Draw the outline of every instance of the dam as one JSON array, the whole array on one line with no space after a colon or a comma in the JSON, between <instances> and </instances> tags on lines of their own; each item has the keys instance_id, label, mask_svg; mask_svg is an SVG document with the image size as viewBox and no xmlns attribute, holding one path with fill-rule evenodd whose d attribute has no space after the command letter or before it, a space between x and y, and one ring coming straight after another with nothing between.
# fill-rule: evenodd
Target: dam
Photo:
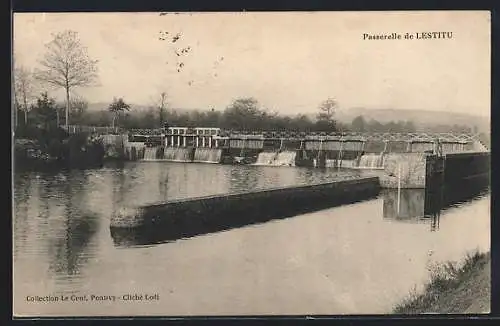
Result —
<instances>
[{"instance_id":1,"label":"dam","mask_svg":"<svg viewBox=\"0 0 500 326\"><path fill-rule=\"evenodd\" d=\"M489 173L489 150L475 135L442 133L364 133L346 132L342 133L275 131L239 131L200 127L170 127L163 129L129 130L127 134L106 135L108 146L119 147L116 151L122 151L124 159L134 161L164 161L192 163L235 164L282 167L306 167L363 170L372 175L380 178L381 188L425 188L429 166L434 157L442 157L455 164L468 164L473 161L480 174ZM462 171L467 174L467 169L454 168L454 171Z\"/></svg>"}]
</instances>

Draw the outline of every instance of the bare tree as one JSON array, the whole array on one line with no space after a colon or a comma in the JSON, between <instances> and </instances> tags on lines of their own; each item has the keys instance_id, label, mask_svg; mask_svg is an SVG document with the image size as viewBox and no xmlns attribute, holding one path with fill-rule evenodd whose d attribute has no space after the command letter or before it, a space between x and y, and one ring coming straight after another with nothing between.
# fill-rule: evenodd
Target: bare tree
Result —
<instances>
[{"instance_id":1,"label":"bare tree","mask_svg":"<svg viewBox=\"0 0 500 326\"><path fill-rule=\"evenodd\" d=\"M14 69L14 98L16 109L16 115L18 109L24 112L24 121L26 125L28 118L28 113L31 107L31 103L34 97L34 89L33 76L31 71L27 68L23 66L19 66Z\"/></svg>"},{"instance_id":2,"label":"bare tree","mask_svg":"<svg viewBox=\"0 0 500 326\"><path fill-rule=\"evenodd\" d=\"M318 114L318 118L322 118L325 120L333 120L334 115L337 108L337 101L332 98L328 98L328 99L322 102L319 107L320 113Z\"/></svg>"},{"instance_id":3,"label":"bare tree","mask_svg":"<svg viewBox=\"0 0 500 326\"><path fill-rule=\"evenodd\" d=\"M165 110L167 109L168 103L168 98L167 93L163 91L163 92L160 93L158 98L154 101L156 106L158 110L160 127L162 127L164 122L165 114Z\"/></svg>"},{"instance_id":4,"label":"bare tree","mask_svg":"<svg viewBox=\"0 0 500 326\"><path fill-rule=\"evenodd\" d=\"M17 93L16 91L15 78L16 77L12 76L11 89L11 93L14 98L13 99L13 103L11 103L13 107L12 108L14 116L14 125L16 129L18 125L18 115L19 105Z\"/></svg>"},{"instance_id":5,"label":"bare tree","mask_svg":"<svg viewBox=\"0 0 500 326\"><path fill-rule=\"evenodd\" d=\"M81 44L78 33L70 30L68 30L55 34L53 40L46 45L46 52L43 57L39 62L43 69L36 71L36 78L58 88L64 88L66 95L65 124L67 128L69 124L69 115L71 103L70 100L70 91L76 87L87 87L95 85L98 77L97 72L97 61L90 58L87 52L87 48Z\"/></svg>"}]
</instances>

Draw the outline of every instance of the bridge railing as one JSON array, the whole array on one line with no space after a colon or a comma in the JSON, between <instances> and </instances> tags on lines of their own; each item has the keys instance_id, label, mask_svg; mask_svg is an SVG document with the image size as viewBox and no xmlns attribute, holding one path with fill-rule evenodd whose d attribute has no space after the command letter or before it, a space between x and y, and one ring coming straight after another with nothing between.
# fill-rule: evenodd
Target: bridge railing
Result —
<instances>
[{"instance_id":1,"label":"bridge railing","mask_svg":"<svg viewBox=\"0 0 500 326\"><path fill-rule=\"evenodd\" d=\"M480 141L481 134L432 133L417 132L407 133L373 132L311 132L287 130L276 131L254 130L227 130L219 129L216 135L211 134L211 136L242 138L273 138L277 139L281 138L296 139L300 138L304 139L329 140L393 141L422 142L434 142L438 139L440 142L467 143ZM71 125L66 130L71 134L84 132L91 133L108 134L129 133L139 135L161 135L165 133L165 129L161 128L153 129L127 129L119 127L105 127L89 126Z\"/></svg>"},{"instance_id":2,"label":"bridge railing","mask_svg":"<svg viewBox=\"0 0 500 326\"><path fill-rule=\"evenodd\" d=\"M87 133L111 134L117 134L123 132L123 129L119 127L97 126L72 125L67 126L69 127L63 126L60 127L65 130L70 134Z\"/></svg>"}]
</instances>

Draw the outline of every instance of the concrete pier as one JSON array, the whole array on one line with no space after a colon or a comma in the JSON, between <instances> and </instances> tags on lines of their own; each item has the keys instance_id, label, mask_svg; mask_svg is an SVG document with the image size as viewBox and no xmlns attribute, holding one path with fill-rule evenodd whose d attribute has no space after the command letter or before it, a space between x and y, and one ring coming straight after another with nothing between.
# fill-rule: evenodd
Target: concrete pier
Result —
<instances>
[{"instance_id":1,"label":"concrete pier","mask_svg":"<svg viewBox=\"0 0 500 326\"><path fill-rule=\"evenodd\" d=\"M223 230L266 221L279 218L284 218L304 213L367 199L377 195L380 187L378 178L372 177L301 186L268 189L257 191L193 198L125 209L112 217L110 226L114 239L136 239L132 241L147 243L170 240Z\"/></svg>"}]
</instances>

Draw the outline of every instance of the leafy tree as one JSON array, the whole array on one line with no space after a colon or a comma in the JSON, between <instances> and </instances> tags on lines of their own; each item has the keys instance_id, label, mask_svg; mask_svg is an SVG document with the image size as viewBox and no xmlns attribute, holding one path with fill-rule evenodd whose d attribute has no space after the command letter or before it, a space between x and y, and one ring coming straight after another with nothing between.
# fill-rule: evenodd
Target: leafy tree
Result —
<instances>
[{"instance_id":1,"label":"leafy tree","mask_svg":"<svg viewBox=\"0 0 500 326\"><path fill-rule=\"evenodd\" d=\"M407 121L406 122L404 126L404 131L409 132L416 132L417 129L414 123L412 123L414 122L409 120Z\"/></svg>"},{"instance_id":2,"label":"leafy tree","mask_svg":"<svg viewBox=\"0 0 500 326\"><path fill-rule=\"evenodd\" d=\"M257 128L257 123L262 115L262 112L259 108L259 103L255 98L249 97L247 98L242 98L234 100L231 105L226 108L224 112L223 126L226 128L238 130L248 130Z\"/></svg>"},{"instance_id":3,"label":"leafy tree","mask_svg":"<svg viewBox=\"0 0 500 326\"><path fill-rule=\"evenodd\" d=\"M43 128L47 130L57 127L57 111L58 107L54 99L48 97L48 92L43 92L37 99L35 104L32 108L33 113L35 114L37 119Z\"/></svg>"},{"instance_id":4,"label":"leafy tree","mask_svg":"<svg viewBox=\"0 0 500 326\"><path fill-rule=\"evenodd\" d=\"M81 44L78 33L70 30L67 30L53 35L53 40L46 45L46 51L39 63L43 68L36 71L36 78L58 88L63 88L66 93L65 127L69 125L70 100L70 91L76 87L86 87L94 85L97 80L97 60L91 59L87 52L87 48Z\"/></svg>"},{"instance_id":5,"label":"leafy tree","mask_svg":"<svg viewBox=\"0 0 500 326\"><path fill-rule=\"evenodd\" d=\"M319 131L336 131L336 126L334 118L335 112L337 108L337 102L333 98L329 98L322 102L319 107L319 112L317 115L316 129Z\"/></svg>"},{"instance_id":6,"label":"leafy tree","mask_svg":"<svg viewBox=\"0 0 500 326\"><path fill-rule=\"evenodd\" d=\"M113 115L112 122L112 126L114 129L116 119L118 118L121 112L130 111L130 105L124 102L122 98L117 98L119 99L114 98L112 103L109 105L108 109Z\"/></svg>"},{"instance_id":7,"label":"leafy tree","mask_svg":"<svg viewBox=\"0 0 500 326\"><path fill-rule=\"evenodd\" d=\"M362 132L366 131L366 122L363 116L362 117L361 115L354 118L351 123L351 128L353 131Z\"/></svg>"}]
</instances>

